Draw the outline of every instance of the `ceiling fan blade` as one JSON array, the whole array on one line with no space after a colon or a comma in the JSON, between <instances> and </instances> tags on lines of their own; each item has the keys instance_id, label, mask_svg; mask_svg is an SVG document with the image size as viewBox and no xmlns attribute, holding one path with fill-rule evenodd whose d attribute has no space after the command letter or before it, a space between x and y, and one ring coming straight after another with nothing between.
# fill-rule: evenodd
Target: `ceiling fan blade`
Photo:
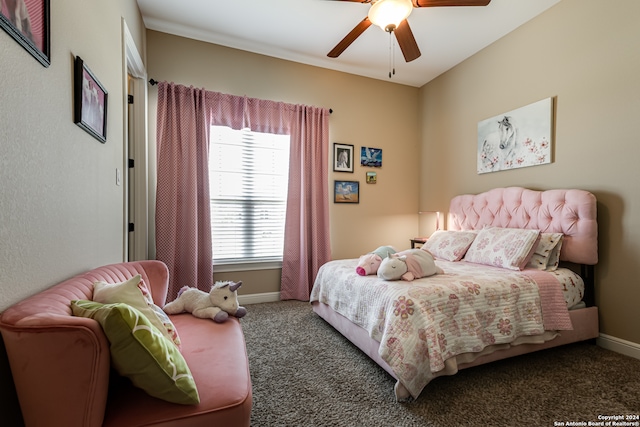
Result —
<instances>
[{"instance_id":1,"label":"ceiling fan blade","mask_svg":"<svg viewBox=\"0 0 640 427\"><path fill-rule=\"evenodd\" d=\"M329 52L327 56L332 58L336 58L348 47L368 28L372 25L371 21L366 17L349 33Z\"/></svg>"},{"instance_id":2,"label":"ceiling fan blade","mask_svg":"<svg viewBox=\"0 0 640 427\"><path fill-rule=\"evenodd\" d=\"M416 59L422 55L419 49L416 41L412 31L407 20L405 18L400 24L394 31L397 40L403 54L405 58L406 62L410 62Z\"/></svg>"},{"instance_id":3,"label":"ceiling fan blade","mask_svg":"<svg viewBox=\"0 0 640 427\"><path fill-rule=\"evenodd\" d=\"M465 6L487 6L491 0L412 0L414 7L442 7Z\"/></svg>"}]
</instances>

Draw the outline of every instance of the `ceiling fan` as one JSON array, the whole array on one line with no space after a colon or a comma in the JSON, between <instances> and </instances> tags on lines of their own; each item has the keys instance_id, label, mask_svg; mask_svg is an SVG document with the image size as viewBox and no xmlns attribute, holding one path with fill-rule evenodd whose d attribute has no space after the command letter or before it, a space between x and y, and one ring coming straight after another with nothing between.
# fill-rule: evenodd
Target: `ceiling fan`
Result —
<instances>
[{"instance_id":1,"label":"ceiling fan","mask_svg":"<svg viewBox=\"0 0 640 427\"><path fill-rule=\"evenodd\" d=\"M371 4L368 15L329 52L327 56L335 59L348 47L372 24L377 25L384 30L395 35L406 62L410 62L420 57L421 53L407 19L413 8L430 7L475 6L487 6L491 0L333 0L337 1L346 1Z\"/></svg>"}]
</instances>

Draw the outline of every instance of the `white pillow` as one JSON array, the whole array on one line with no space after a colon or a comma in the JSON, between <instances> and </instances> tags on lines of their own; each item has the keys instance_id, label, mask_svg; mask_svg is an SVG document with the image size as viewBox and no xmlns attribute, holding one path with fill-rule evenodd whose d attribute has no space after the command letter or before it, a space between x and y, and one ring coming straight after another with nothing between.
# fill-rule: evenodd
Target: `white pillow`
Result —
<instances>
[{"instance_id":1,"label":"white pillow","mask_svg":"<svg viewBox=\"0 0 640 427\"><path fill-rule=\"evenodd\" d=\"M541 238L527 266L529 268L534 268L539 270L554 271L557 269L559 262L559 258L563 240L563 233L541 233Z\"/></svg>"},{"instance_id":2,"label":"white pillow","mask_svg":"<svg viewBox=\"0 0 640 427\"><path fill-rule=\"evenodd\" d=\"M135 308L144 314L149 320L161 333L175 344L180 349L181 342L175 327L167 315L161 308L154 304L149 291L139 274L130 279L120 283L107 283L103 281L95 282L94 286L93 301L104 304L125 303Z\"/></svg>"},{"instance_id":3,"label":"white pillow","mask_svg":"<svg viewBox=\"0 0 640 427\"><path fill-rule=\"evenodd\" d=\"M423 250L427 250L436 258L448 261L460 261L476 237L476 233L471 231L438 230L431 235L422 247Z\"/></svg>"},{"instance_id":4,"label":"white pillow","mask_svg":"<svg viewBox=\"0 0 640 427\"><path fill-rule=\"evenodd\" d=\"M480 231L465 255L464 260L470 262L493 266L515 270L522 270L528 263L535 249L540 236L540 230L493 227L485 227Z\"/></svg>"}]
</instances>

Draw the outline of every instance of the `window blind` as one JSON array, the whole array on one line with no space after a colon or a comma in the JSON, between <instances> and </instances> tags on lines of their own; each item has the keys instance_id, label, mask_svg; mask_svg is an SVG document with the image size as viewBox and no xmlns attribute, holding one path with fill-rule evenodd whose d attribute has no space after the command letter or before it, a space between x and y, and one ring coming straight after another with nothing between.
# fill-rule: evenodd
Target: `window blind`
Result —
<instances>
[{"instance_id":1,"label":"window blind","mask_svg":"<svg viewBox=\"0 0 640 427\"><path fill-rule=\"evenodd\" d=\"M289 136L255 132L246 129L236 130L221 126L213 126L211 130L209 166L210 171L211 224L214 265L227 264L281 261L283 250L289 164Z\"/></svg>"}]
</instances>

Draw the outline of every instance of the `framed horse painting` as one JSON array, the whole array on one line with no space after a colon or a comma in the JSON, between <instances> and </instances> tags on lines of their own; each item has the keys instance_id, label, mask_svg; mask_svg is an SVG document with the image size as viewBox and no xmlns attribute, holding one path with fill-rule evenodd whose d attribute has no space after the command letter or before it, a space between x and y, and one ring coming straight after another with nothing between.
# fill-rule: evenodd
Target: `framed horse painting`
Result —
<instances>
[{"instance_id":1,"label":"framed horse painting","mask_svg":"<svg viewBox=\"0 0 640 427\"><path fill-rule=\"evenodd\" d=\"M354 172L354 145L348 144L334 143L334 155L333 153L334 162L333 171L340 172Z\"/></svg>"},{"instance_id":2,"label":"framed horse painting","mask_svg":"<svg viewBox=\"0 0 640 427\"><path fill-rule=\"evenodd\" d=\"M522 107L478 122L477 170L478 174L551 163L552 159L553 103L553 98L547 98Z\"/></svg>"},{"instance_id":3,"label":"framed horse painting","mask_svg":"<svg viewBox=\"0 0 640 427\"><path fill-rule=\"evenodd\" d=\"M334 203L344 203L359 204L359 181L345 181L335 180L334 183Z\"/></svg>"}]
</instances>

